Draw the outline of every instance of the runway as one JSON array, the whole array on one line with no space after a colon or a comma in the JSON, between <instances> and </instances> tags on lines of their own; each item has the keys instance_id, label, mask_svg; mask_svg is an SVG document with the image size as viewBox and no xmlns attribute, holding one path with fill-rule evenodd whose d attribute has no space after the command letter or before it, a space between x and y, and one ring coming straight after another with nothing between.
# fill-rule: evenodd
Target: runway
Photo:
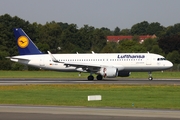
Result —
<instances>
[{"instance_id":1,"label":"runway","mask_svg":"<svg viewBox=\"0 0 180 120\"><path fill-rule=\"evenodd\" d=\"M78 107L46 106L36 106L22 105L24 106L16 105L0 105L0 113L1 119L12 120L10 119L25 120L30 120L34 119L43 120L57 119L70 120L74 119L75 120L90 120L94 119L103 120L120 120L118 119L127 120L145 120L143 119L150 120L179 120L180 118L180 111L178 110L162 110L136 109L132 109L110 108L96 108L82 107ZM24 85L31 84L130 84L134 85L139 84L150 84L154 85L159 84L176 85L180 85L180 79L156 79L152 81L150 81L146 79L132 79L128 78L118 79L107 79L100 81L95 80L93 81L88 81L85 79L64 79L58 78L60 79L41 78L35 79L37 78L1 78L0 81L0 85L21 85L26 84Z\"/></svg>"},{"instance_id":2,"label":"runway","mask_svg":"<svg viewBox=\"0 0 180 120\"><path fill-rule=\"evenodd\" d=\"M79 78L74 79L60 78L56 79L52 78L0 78L0 85L12 85L29 84L133 84L131 85L138 84L153 84L151 85L159 84L176 85L180 85L180 79L157 79L150 81L146 79L134 79L126 78L120 79L114 78L110 79L100 80L89 81L85 79L77 79Z\"/></svg>"},{"instance_id":3,"label":"runway","mask_svg":"<svg viewBox=\"0 0 180 120\"><path fill-rule=\"evenodd\" d=\"M103 120L117 120L121 119L130 120L145 120L143 119L150 120L176 120L180 119L180 111L172 110L156 110L136 109L128 109L108 108L97 108L77 107L67 107L47 106L11 106L7 105L3 106L4 105L0 106L0 112L1 116L0 120L1 119L11 120L9 119L28 120L34 119L43 120L54 119L73 120L90 120L94 119Z\"/></svg>"}]
</instances>

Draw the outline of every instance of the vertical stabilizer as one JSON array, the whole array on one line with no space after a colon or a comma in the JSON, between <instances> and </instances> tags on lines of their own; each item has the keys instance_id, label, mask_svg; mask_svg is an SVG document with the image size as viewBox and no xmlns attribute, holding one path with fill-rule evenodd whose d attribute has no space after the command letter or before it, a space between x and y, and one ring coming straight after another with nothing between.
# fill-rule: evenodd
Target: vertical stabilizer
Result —
<instances>
[{"instance_id":1,"label":"vertical stabilizer","mask_svg":"<svg viewBox=\"0 0 180 120\"><path fill-rule=\"evenodd\" d=\"M24 31L20 28L16 28L14 29L14 33L16 40L17 44L19 53L21 55L29 55L38 54L42 54L42 53L33 42Z\"/></svg>"}]
</instances>

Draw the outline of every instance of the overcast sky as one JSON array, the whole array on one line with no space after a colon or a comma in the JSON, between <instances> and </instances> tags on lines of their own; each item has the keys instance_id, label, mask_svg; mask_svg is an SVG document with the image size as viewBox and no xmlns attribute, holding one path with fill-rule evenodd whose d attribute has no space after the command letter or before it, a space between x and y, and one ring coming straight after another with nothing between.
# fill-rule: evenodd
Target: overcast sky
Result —
<instances>
[{"instance_id":1,"label":"overcast sky","mask_svg":"<svg viewBox=\"0 0 180 120\"><path fill-rule=\"evenodd\" d=\"M97 28L106 27L112 30L116 27L119 27L120 29L131 28L134 24L139 23L143 21L148 21L149 23L154 22L158 22L162 25L166 27L180 22L180 0L0 0L0 15L9 14L12 16L17 16L32 23L35 22L42 24L53 21L58 22L64 22L70 24L72 23L77 24L78 28L83 27L86 23L86 25L93 26Z\"/></svg>"}]
</instances>

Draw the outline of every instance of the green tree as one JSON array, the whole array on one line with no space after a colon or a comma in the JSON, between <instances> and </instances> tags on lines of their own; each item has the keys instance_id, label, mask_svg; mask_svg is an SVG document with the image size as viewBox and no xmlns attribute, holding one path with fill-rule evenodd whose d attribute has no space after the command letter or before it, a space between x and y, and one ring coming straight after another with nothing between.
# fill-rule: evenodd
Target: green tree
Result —
<instances>
[{"instance_id":1,"label":"green tree","mask_svg":"<svg viewBox=\"0 0 180 120\"><path fill-rule=\"evenodd\" d=\"M17 27L19 27L23 28L23 29L28 31L31 27L31 24L29 22L19 18L17 16L13 17L12 18L9 14L5 14L5 15L0 16L0 46L1 44L0 50L3 51L8 51L9 56L17 55L18 54L17 49L17 48L15 40L13 33L13 29Z\"/></svg>"},{"instance_id":2,"label":"green tree","mask_svg":"<svg viewBox=\"0 0 180 120\"><path fill-rule=\"evenodd\" d=\"M74 49L77 49L81 51L84 51L80 48L82 47L77 48L79 43L79 34L78 32L77 25L73 24L71 24L67 29L62 32L61 36L60 40L61 38L61 42L60 43L62 47L61 46L62 50L61 51L66 53L69 52L74 52L73 48Z\"/></svg>"},{"instance_id":3,"label":"green tree","mask_svg":"<svg viewBox=\"0 0 180 120\"><path fill-rule=\"evenodd\" d=\"M159 24L161 23L155 22L152 23L151 22L147 28L147 34L150 35L154 35L155 33L156 36L160 36L160 34L163 30L164 32L164 27Z\"/></svg>"},{"instance_id":4,"label":"green tree","mask_svg":"<svg viewBox=\"0 0 180 120\"><path fill-rule=\"evenodd\" d=\"M48 48L52 53L57 53L58 51L58 49L56 48L60 47L60 43L61 39L59 38L61 38L62 30L60 26L60 25L53 21L49 23L46 23L43 27L42 25L38 25L39 32L36 33L38 33L38 37L35 39L38 39L38 43L37 45L41 48L39 49L43 52L47 52Z\"/></svg>"},{"instance_id":5,"label":"green tree","mask_svg":"<svg viewBox=\"0 0 180 120\"><path fill-rule=\"evenodd\" d=\"M103 48L101 51L103 53L116 53L117 51L118 44L115 42L108 42Z\"/></svg>"},{"instance_id":6,"label":"green tree","mask_svg":"<svg viewBox=\"0 0 180 120\"><path fill-rule=\"evenodd\" d=\"M176 35L180 35L180 23L178 23L173 26L169 26L167 27L165 35L166 37Z\"/></svg>"},{"instance_id":7,"label":"green tree","mask_svg":"<svg viewBox=\"0 0 180 120\"><path fill-rule=\"evenodd\" d=\"M99 29L102 30L106 36L114 35L113 34L113 33L110 29L103 27Z\"/></svg>"},{"instance_id":8,"label":"green tree","mask_svg":"<svg viewBox=\"0 0 180 120\"><path fill-rule=\"evenodd\" d=\"M144 40L145 41L141 44L145 47L144 48L147 48L145 49L146 51L147 52L152 52L152 49L154 45L158 45L157 39L152 39L151 38Z\"/></svg>"},{"instance_id":9,"label":"green tree","mask_svg":"<svg viewBox=\"0 0 180 120\"><path fill-rule=\"evenodd\" d=\"M91 41L92 46L91 47L91 51L100 52L102 48L106 45L107 42L106 37L104 33L101 29L95 29L93 33L93 37Z\"/></svg>"},{"instance_id":10,"label":"green tree","mask_svg":"<svg viewBox=\"0 0 180 120\"><path fill-rule=\"evenodd\" d=\"M131 30L129 29L123 29L120 31L120 35L131 35Z\"/></svg>"},{"instance_id":11,"label":"green tree","mask_svg":"<svg viewBox=\"0 0 180 120\"><path fill-rule=\"evenodd\" d=\"M91 48L92 42L91 41L93 38L93 33L95 29L94 27L86 25L83 26L85 27L80 28L77 35L78 37L78 42L77 43L78 47L82 49L84 53L85 52L89 52Z\"/></svg>"},{"instance_id":12,"label":"green tree","mask_svg":"<svg viewBox=\"0 0 180 120\"><path fill-rule=\"evenodd\" d=\"M168 54L168 53L173 51L176 50L179 52L180 52L180 35L174 35L170 36L167 36L159 39L158 42L159 47L166 53L164 54Z\"/></svg>"},{"instance_id":13,"label":"green tree","mask_svg":"<svg viewBox=\"0 0 180 120\"><path fill-rule=\"evenodd\" d=\"M10 70L11 68L11 66L12 62L8 60L0 60L0 70Z\"/></svg>"},{"instance_id":14,"label":"green tree","mask_svg":"<svg viewBox=\"0 0 180 120\"><path fill-rule=\"evenodd\" d=\"M140 44L139 43L139 42L131 40L123 40L119 42L118 49L119 51L117 52L124 53L131 53L144 52L145 50L145 48Z\"/></svg>"},{"instance_id":15,"label":"green tree","mask_svg":"<svg viewBox=\"0 0 180 120\"><path fill-rule=\"evenodd\" d=\"M167 54L166 58L172 62L178 64L180 63L180 55L178 51L175 50Z\"/></svg>"},{"instance_id":16,"label":"green tree","mask_svg":"<svg viewBox=\"0 0 180 120\"><path fill-rule=\"evenodd\" d=\"M147 35L147 29L149 25L150 24L146 21L142 21L144 22L138 23L136 24L131 27L131 34L134 35Z\"/></svg>"},{"instance_id":17,"label":"green tree","mask_svg":"<svg viewBox=\"0 0 180 120\"><path fill-rule=\"evenodd\" d=\"M153 45L150 51L150 53L154 53L164 55L163 50L157 45Z\"/></svg>"},{"instance_id":18,"label":"green tree","mask_svg":"<svg viewBox=\"0 0 180 120\"><path fill-rule=\"evenodd\" d=\"M114 31L114 34L115 36L120 35L120 28L118 27L116 27Z\"/></svg>"}]
</instances>

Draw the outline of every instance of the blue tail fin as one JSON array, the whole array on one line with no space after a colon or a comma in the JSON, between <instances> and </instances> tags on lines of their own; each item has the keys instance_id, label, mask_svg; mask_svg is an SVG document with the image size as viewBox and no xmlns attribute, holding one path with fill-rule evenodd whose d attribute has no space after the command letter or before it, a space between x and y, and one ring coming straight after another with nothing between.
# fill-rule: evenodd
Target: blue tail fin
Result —
<instances>
[{"instance_id":1,"label":"blue tail fin","mask_svg":"<svg viewBox=\"0 0 180 120\"><path fill-rule=\"evenodd\" d=\"M42 53L33 42L24 31L20 28L15 28L14 30L14 34L17 42L18 50L20 55L29 55L38 54L42 54Z\"/></svg>"}]
</instances>

